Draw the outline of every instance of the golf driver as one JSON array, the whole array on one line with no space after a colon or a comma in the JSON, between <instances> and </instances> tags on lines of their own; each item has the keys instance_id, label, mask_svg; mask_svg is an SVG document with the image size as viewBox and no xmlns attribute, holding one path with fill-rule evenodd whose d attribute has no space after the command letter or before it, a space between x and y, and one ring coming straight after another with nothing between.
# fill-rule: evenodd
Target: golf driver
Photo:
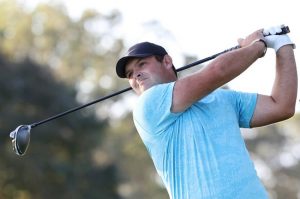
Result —
<instances>
[{"instance_id":1,"label":"golf driver","mask_svg":"<svg viewBox=\"0 0 300 199\"><path fill-rule=\"evenodd\" d=\"M21 156L25 154L28 148L30 141L30 133L31 129L35 127L45 123L63 116L91 105L107 99L118 95L133 89L130 87L124 89L109 95L103 97L83 105L74 108L53 116L35 123L28 125L22 125L18 126L15 130L10 133L10 138L11 136L12 140L13 149L16 154ZM236 46L231 48L203 59L197 61L182 67L178 69L175 70L178 72L187 69L205 62L213 59L220 55L233 50L236 49L240 48L240 46ZM286 34L290 32L289 27L287 26L282 25L281 28L281 32L275 34L279 35L284 34ZM266 36L270 36L268 35L263 35Z\"/></svg>"}]
</instances>

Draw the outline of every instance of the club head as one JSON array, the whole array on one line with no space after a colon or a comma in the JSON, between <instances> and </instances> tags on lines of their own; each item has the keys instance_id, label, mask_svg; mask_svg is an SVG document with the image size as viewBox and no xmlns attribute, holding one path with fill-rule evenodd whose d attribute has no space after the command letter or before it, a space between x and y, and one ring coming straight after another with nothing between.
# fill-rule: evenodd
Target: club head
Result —
<instances>
[{"instance_id":1,"label":"club head","mask_svg":"<svg viewBox=\"0 0 300 199\"><path fill-rule=\"evenodd\" d=\"M30 141L30 134L31 126L29 125L19 125L15 130L10 133L10 138L11 136L12 140L13 149L16 154L21 156L24 155L29 145Z\"/></svg>"}]
</instances>

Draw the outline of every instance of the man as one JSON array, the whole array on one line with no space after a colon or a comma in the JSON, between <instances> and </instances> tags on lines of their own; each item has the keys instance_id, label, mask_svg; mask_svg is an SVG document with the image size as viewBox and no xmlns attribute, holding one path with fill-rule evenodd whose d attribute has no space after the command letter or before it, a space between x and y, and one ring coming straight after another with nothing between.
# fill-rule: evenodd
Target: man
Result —
<instances>
[{"instance_id":1,"label":"man","mask_svg":"<svg viewBox=\"0 0 300 199\"><path fill-rule=\"evenodd\" d=\"M287 35L272 35L268 37L263 36L262 30L258 30L238 42L242 48L220 55L200 71L183 78L178 79L171 58L163 47L147 42L137 44L130 48L127 55L118 60L116 71L119 77L128 79L133 90L140 96L133 112L133 117L135 125L171 198L176 199L263 199L267 198L267 194L257 175L240 132L240 128L249 128L261 126L287 119L294 115L297 92L297 78L296 65L293 50L294 46ZM271 95L269 96L251 93L237 92L218 88L240 74L259 58L264 56L267 46L276 50L276 76ZM278 27L268 30L277 32Z\"/></svg>"}]
</instances>

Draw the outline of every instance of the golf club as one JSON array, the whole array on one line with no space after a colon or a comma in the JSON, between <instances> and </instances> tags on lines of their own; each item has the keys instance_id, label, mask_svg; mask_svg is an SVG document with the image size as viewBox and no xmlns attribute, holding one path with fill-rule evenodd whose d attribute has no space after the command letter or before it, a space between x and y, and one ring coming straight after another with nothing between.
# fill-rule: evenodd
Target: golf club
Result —
<instances>
[{"instance_id":1,"label":"golf club","mask_svg":"<svg viewBox=\"0 0 300 199\"><path fill-rule=\"evenodd\" d=\"M10 138L11 136L12 140L13 149L16 154L21 156L25 154L28 148L30 141L30 133L31 129L45 123L63 116L76 111L84 108L91 105L105 100L123 93L133 89L130 87L124 89L103 97L95 100L88 103L71 109L61 113L35 123L28 125L22 125L18 126L15 130L10 133ZM182 67L178 69L175 70L178 72L187 69L205 62L213 59L220 55L233 50L240 48L240 46L237 46L230 48L221 52L208 57L197 61ZM290 32L289 27L287 26L282 25L281 28L281 32L277 33L274 33L277 35L286 34ZM268 35L263 35L266 36L270 36Z\"/></svg>"}]
</instances>

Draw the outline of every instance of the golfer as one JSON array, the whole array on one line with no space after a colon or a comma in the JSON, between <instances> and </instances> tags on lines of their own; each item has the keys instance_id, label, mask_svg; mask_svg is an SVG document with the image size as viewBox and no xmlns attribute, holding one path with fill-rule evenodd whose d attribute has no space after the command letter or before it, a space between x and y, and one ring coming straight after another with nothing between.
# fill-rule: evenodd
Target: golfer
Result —
<instances>
[{"instance_id":1,"label":"golfer","mask_svg":"<svg viewBox=\"0 0 300 199\"><path fill-rule=\"evenodd\" d=\"M288 119L294 115L297 92L297 78L296 65L293 50L295 46L287 35L272 35L264 38L263 31L273 33L277 31L278 27L274 27L267 30L258 30L243 39L237 39L241 48L220 55L201 70L183 78L178 78L171 57L163 47L149 42L138 43L129 49L127 55L119 59L116 65L117 75L122 78L127 78L132 88L140 96L132 114L134 123L152 159L156 169L164 184L171 199L263 199L268 198L268 194L259 179L240 132L240 128L250 128L262 126ZM275 50L276 60L276 75L270 96L253 93L240 92L219 88L239 75L266 53L267 47Z\"/></svg>"}]
</instances>

